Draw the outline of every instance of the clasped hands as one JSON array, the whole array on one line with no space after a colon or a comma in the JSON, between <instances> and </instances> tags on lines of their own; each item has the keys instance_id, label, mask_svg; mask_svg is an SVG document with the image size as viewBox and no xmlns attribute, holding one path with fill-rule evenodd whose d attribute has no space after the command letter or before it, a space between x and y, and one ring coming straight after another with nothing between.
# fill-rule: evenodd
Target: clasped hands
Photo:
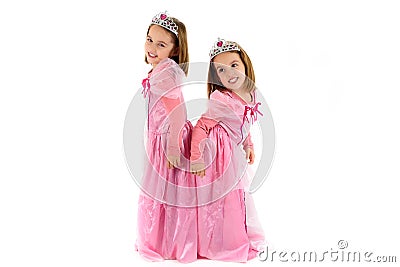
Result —
<instances>
[{"instance_id":1,"label":"clasped hands","mask_svg":"<svg viewBox=\"0 0 400 267\"><path fill-rule=\"evenodd\" d=\"M197 176L204 177L206 168L205 167L205 163L201 161L190 162L190 172L195 175ZM167 165L168 169L172 169L180 165L180 157L178 156L173 155L169 155L168 154L167 159L168 164ZM247 161L250 165L254 163L255 156L254 151L252 148L246 148L245 151L245 156Z\"/></svg>"}]
</instances>

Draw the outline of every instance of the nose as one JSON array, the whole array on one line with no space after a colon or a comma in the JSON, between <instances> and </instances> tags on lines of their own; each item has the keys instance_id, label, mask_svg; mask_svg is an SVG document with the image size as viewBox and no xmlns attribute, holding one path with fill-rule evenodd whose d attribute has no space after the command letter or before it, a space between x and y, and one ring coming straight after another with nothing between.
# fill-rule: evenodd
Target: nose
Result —
<instances>
[{"instance_id":1,"label":"nose","mask_svg":"<svg viewBox=\"0 0 400 267\"><path fill-rule=\"evenodd\" d=\"M228 73L227 72L228 76L232 77L236 75L237 74L236 70L232 67L230 67Z\"/></svg>"}]
</instances>

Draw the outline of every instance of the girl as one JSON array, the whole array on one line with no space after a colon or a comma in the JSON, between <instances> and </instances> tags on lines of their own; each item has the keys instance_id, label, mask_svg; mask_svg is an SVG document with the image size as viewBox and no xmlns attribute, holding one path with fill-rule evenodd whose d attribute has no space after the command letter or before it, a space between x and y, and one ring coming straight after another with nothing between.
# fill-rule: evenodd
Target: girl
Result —
<instances>
[{"instance_id":1,"label":"girl","mask_svg":"<svg viewBox=\"0 0 400 267\"><path fill-rule=\"evenodd\" d=\"M145 46L145 62L152 65L152 69L143 81L143 94L146 99L148 109L146 150L148 159L143 178L140 185L142 190L139 198L138 213L138 233L136 248L145 259L152 261L161 261L165 259L175 259L182 262L191 262L197 258L196 219L196 209L181 206L193 206L189 201L195 199L195 195L189 196L180 193L179 187L194 187L193 175L184 171L184 167L180 166L181 162L189 158L190 138L192 127L190 122L186 121L186 110L180 86L182 80L188 71L188 67L185 63L189 61L187 38L185 25L177 19L169 16L164 12L159 14L154 17L147 31Z\"/></svg>"},{"instance_id":2,"label":"girl","mask_svg":"<svg viewBox=\"0 0 400 267\"><path fill-rule=\"evenodd\" d=\"M251 61L247 54L237 43L218 39L210 52L210 63L208 77L208 92L209 102L207 111L198 121L193 130L191 145L191 172L203 178L197 180L198 220L198 254L202 257L218 260L243 262L256 257L257 252L261 251L264 243L264 235L257 218L251 196L246 191L250 183L250 179L246 173L247 164L253 164L255 156L249 130L251 123L257 119L257 115L263 115L258 109L259 104L256 98L254 81L255 77Z\"/></svg>"}]
</instances>

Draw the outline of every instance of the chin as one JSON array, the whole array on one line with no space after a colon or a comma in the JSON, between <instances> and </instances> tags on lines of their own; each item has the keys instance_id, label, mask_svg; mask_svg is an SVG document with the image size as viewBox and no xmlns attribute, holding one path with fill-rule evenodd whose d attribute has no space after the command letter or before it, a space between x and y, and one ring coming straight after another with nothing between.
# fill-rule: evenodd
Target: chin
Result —
<instances>
[{"instance_id":1,"label":"chin","mask_svg":"<svg viewBox=\"0 0 400 267\"><path fill-rule=\"evenodd\" d=\"M236 85L234 86L226 87L229 88L233 91L237 91L241 89L241 84L240 86Z\"/></svg>"},{"instance_id":2,"label":"chin","mask_svg":"<svg viewBox=\"0 0 400 267\"><path fill-rule=\"evenodd\" d=\"M235 86L234 90L241 90L243 87L244 83L243 82L239 84L240 85Z\"/></svg>"},{"instance_id":3,"label":"chin","mask_svg":"<svg viewBox=\"0 0 400 267\"><path fill-rule=\"evenodd\" d=\"M146 56L146 60L150 65L153 61L153 59Z\"/></svg>"}]
</instances>

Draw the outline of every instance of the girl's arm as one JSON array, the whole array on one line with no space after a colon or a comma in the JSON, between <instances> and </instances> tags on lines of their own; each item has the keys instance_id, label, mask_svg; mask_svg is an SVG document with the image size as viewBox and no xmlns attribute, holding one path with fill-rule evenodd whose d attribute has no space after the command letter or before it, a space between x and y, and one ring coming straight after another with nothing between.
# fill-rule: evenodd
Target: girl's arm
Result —
<instances>
[{"instance_id":1,"label":"girl's arm","mask_svg":"<svg viewBox=\"0 0 400 267\"><path fill-rule=\"evenodd\" d=\"M254 149L254 145L251 139L251 135L250 132L244 141L243 144L243 149L245 150L249 148Z\"/></svg>"},{"instance_id":2,"label":"girl's arm","mask_svg":"<svg viewBox=\"0 0 400 267\"><path fill-rule=\"evenodd\" d=\"M218 122L213 119L202 116L198 121L194 128L193 129L192 133L191 146L191 155L190 160L193 161L200 161L202 160L203 148L200 147L201 142L206 139L210 131L217 123Z\"/></svg>"},{"instance_id":3,"label":"girl's arm","mask_svg":"<svg viewBox=\"0 0 400 267\"><path fill-rule=\"evenodd\" d=\"M205 167L204 158L202 157L204 150L204 142L208 135L211 129L218 123L216 120L202 116L198 121L192 132L192 137L191 144L190 171L194 174L200 176L205 176Z\"/></svg>"},{"instance_id":4,"label":"girl's arm","mask_svg":"<svg viewBox=\"0 0 400 267\"><path fill-rule=\"evenodd\" d=\"M166 110L168 126L169 126L167 138L167 145L165 153L168 159L168 168L172 168L179 165L180 157L181 153L180 149L181 139L181 130L186 122L186 112L185 107L182 103L181 94L181 86L184 75L183 71L180 68L172 59L166 59L158 65L155 71L151 76L152 88L151 90L158 99L156 101L160 100L163 104Z\"/></svg>"},{"instance_id":5,"label":"girl's arm","mask_svg":"<svg viewBox=\"0 0 400 267\"><path fill-rule=\"evenodd\" d=\"M249 164L253 164L254 162L255 157L254 150L254 145L251 139L251 137L250 132L249 134L246 138L243 143L243 148L246 154L246 161L247 159Z\"/></svg>"},{"instance_id":6,"label":"girl's arm","mask_svg":"<svg viewBox=\"0 0 400 267\"><path fill-rule=\"evenodd\" d=\"M167 141L166 154L170 164L174 166L168 166L171 167L179 165L179 161L181 153L180 149L180 145L182 138L181 134L181 130L186 122L186 114L185 110L184 105L181 105L181 100L178 98L173 98L161 97L161 100L166 108L168 115L169 128L169 132L167 136Z\"/></svg>"}]
</instances>

